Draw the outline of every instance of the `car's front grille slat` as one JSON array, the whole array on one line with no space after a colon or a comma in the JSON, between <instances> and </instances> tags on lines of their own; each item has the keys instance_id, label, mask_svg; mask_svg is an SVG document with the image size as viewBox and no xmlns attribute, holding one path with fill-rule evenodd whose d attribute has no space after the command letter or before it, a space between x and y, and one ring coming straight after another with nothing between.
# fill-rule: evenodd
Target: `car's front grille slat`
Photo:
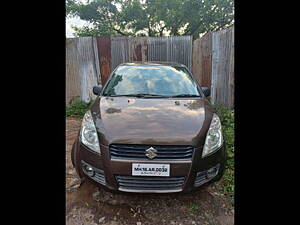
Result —
<instances>
[{"instance_id":1,"label":"car's front grille slat","mask_svg":"<svg viewBox=\"0 0 300 225\"><path fill-rule=\"evenodd\" d=\"M145 149L139 150L131 150L114 148L110 147L111 151L118 153L127 153L131 154L129 153L140 154L145 154ZM163 150L158 153L163 154L188 154L193 152L192 148L191 150L181 151L171 150L165 151L167 150Z\"/></svg>"},{"instance_id":2,"label":"car's front grille slat","mask_svg":"<svg viewBox=\"0 0 300 225\"><path fill-rule=\"evenodd\" d=\"M166 180L169 181L178 181L178 180L182 181L186 178L184 177L169 177L165 178L159 177L143 176L138 176L140 177L134 176L118 176L118 179L121 180L132 180L147 181L151 181L156 182L156 181L158 182Z\"/></svg>"},{"instance_id":3,"label":"car's front grille slat","mask_svg":"<svg viewBox=\"0 0 300 225\"><path fill-rule=\"evenodd\" d=\"M180 187L183 185L179 183L180 184L151 184L151 187L154 188L162 188L166 187L164 188L175 187ZM132 187L149 187L144 184L132 183L127 183L119 182L120 187L121 186Z\"/></svg>"},{"instance_id":4,"label":"car's front grille slat","mask_svg":"<svg viewBox=\"0 0 300 225\"><path fill-rule=\"evenodd\" d=\"M103 170L96 168L91 165L87 163L82 160L81 161L82 167L83 165L87 165L91 167L92 167L95 173L94 172L94 176L89 175L84 169L82 171L88 176L92 179L101 184L105 185L106 183L105 175Z\"/></svg>"},{"instance_id":5,"label":"car's front grille slat","mask_svg":"<svg viewBox=\"0 0 300 225\"><path fill-rule=\"evenodd\" d=\"M212 179L218 174L219 170L220 164L217 164L217 165L211 168L211 169L215 169L215 174L214 174L209 177L208 176L208 172L209 170L202 171L197 173L196 178L194 184L195 187L197 187L205 183L206 183Z\"/></svg>"},{"instance_id":6,"label":"car's front grille slat","mask_svg":"<svg viewBox=\"0 0 300 225\"><path fill-rule=\"evenodd\" d=\"M156 157L156 159L187 159L191 158L189 153L184 155L161 155ZM119 157L121 158L143 158L147 159L144 154L130 154L130 157L127 155L129 154L120 154L112 153L111 151L111 156Z\"/></svg>"},{"instance_id":7,"label":"car's front grille slat","mask_svg":"<svg viewBox=\"0 0 300 225\"><path fill-rule=\"evenodd\" d=\"M120 188L121 188L129 190L168 190L172 189L173 190L177 190L175 189L181 190L183 186L185 179L185 177L148 177L140 176L142 177L126 176L120 176L120 175L115 177Z\"/></svg>"},{"instance_id":8,"label":"car's front grille slat","mask_svg":"<svg viewBox=\"0 0 300 225\"><path fill-rule=\"evenodd\" d=\"M155 154L157 155L152 159L151 160L186 160L191 160L193 155L194 149L194 147L190 146L161 146L139 145L111 144L109 148L110 148L110 152L111 158L116 159L140 159L144 160L149 159L146 155L146 150L152 147L156 150Z\"/></svg>"},{"instance_id":9,"label":"car's front grille slat","mask_svg":"<svg viewBox=\"0 0 300 225\"><path fill-rule=\"evenodd\" d=\"M150 181L135 181L129 180L131 181L122 180L124 181L120 180L119 181L120 183L127 184L141 184L146 185L148 184L150 185L154 185L158 184L156 185L172 184L170 185L175 184L173 185L178 184L182 184L182 181L175 181L171 182L165 181L156 182Z\"/></svg>"}]
</instances>

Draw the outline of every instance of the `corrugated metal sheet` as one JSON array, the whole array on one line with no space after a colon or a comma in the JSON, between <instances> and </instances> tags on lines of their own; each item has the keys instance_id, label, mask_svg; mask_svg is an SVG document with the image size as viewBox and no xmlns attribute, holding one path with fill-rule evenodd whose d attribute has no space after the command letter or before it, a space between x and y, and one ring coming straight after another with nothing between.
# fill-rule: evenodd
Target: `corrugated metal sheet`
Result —
<instances>
[{"instance_id":1,"label":"corrugated metal sheet","mask_svg":"<svg viewBox=\"0 0 300 225\"><path fill-rule=\"evenodd\" d=\"M122 63L129 62L129 37L112 37L111 40L111 54L112 58L111 68L112 72L118 65Z\"/></svg>"},{"instance_id":2,"label":"corrugated metal sheet","mask_svg":"<svg viewBox=\"0 0 300 225\"><path fill-rule=\"evenodd\" d=\"M211 85L211 79L212 47L212 33L208 33L199 39L196 39L193 43L193 54L192 71L194 76L202 87L210 87Z\"/></svg>"},{"instance_id":3,"label":"corrugated metal sheet","mask_svg":"<svg viewBox=\"0 0 300 225\"><path fill-rule=\"evenodd\" d=\"M148 59L148 37L138 37L136 38L130 38L129 41L129 61L147 61Z\"/></svg>"},{"instance_id":4,"label":"corrugated metal sheet","mask_svg":"<svg viewBox=\"0 0 300 225\"><path fill-rule=\"evenodd\" d=\"M234 102L234 51L233 27L213 33L206 34L201 39L195 40L192 47L192 36L162 37L140 37L136 38L130 37L100 37L94 38L90 37L66 39L66 80L67 84L66 88L67 104L76 96L81 97L85 102L95 97L92 93L92 87L98 83L105 84L112 70L121 63L135 61L163 61L176 62L184 64L191 70L193 59L193 66L192 71L201 86L211 86L212 90L212 102L233 108Z\"/></svg>"},{"instance_id":5,"label":"corrugated metal sheet","mask_svg":"<svg viewBox=\"0 0 300 225\"><path fill-rule=\"evenodd\" d=\"M76 98L81 96L80 89L80 84L79 67L77 58L78 56L77 51L77 47L78 39L73 38L75 39L67 39L66 42L66 104L68 105L72 99Z\"/></svg>"},{"instance_id":6,"label":"corrugated metal sheet","mask_svg":"<svg viewBox=\"0 0 300 225\"><path fill-rule=\"evenodd\" d=\"M212 40L212 87L211 85L212 91L212 103L221 105L225 106L229 108L233 108L234 104L234 70L233 72L234 64L234 41L233 39L234 35L234 31L233 27L223 30L213 33Z\"/></svg>"},{"instance_id":7,"label":"corrugated metal sheet","mask_svg":"<svg viewBox=\"0 0 300 225\"><path fill-rule=\"evenodd\" d=\"M100 84L102 83L101 78L100 60L100 58L98 54L98 51L97 40L94 36L92 40L93 44L93 48L94 56L95 64L94 62L95 68L95 69L97 76L97 83ZM98 63L96 62L97 60L98 62Z\"/></svg>"},{"instance_id":8,"label":"corrugated metal sheet","mask_svg":"<svg viewBox=\"0 0 300 225\"><path fill-rule=\"evenodd\" d=\"M212 47L212 33L208 33L201 37L201 38L194 41L193 46L193 64L192 68L193 74L194 76L202 87L210 87L211 85L211 79Z\"/></svg>"},{"instance_id":9,"label":"corrugated metal sheet","mask_svg":"<svg viewBox=\"0 0 300 225\"><path fill-rule=\"evenodd\" d=\"M104 86L111 72L111 41L110 37L98 37L96 38L97 40L98 54L100 67L101 73L101 84Z\"/></svg>"},{"instance_id":10,"label":"corrugated metal sheet","mask_svg":"<svg viewBox=\"0 0 300 225\"><path fill-rule=\"evenodd\" d=\"M138 61L163 61L176 62L181 63L185 65L190 69L192 64L192 36L177 36L175 37L140 37L136 38L130 37L111 37L111 51L112 61L111 70L115 69L118 65L125 62Z\"/></svg>"},{"instance_id":11,"label":"corrugated metal sheet","mask_svg":"<svg viewBox=\"0 0 300 225\"><path fill-rule=\"evenodd\" d=\"M203 85L201 83L201 66L202 58L200 48L200 43L201 39L197 39L193 41L192 61L192 69L191 71L194 77L197 81L199 85Z\"/></svg>"},{"instance_id":12,"label":"corrugated metal sheet","mask_svg":"<svg viewBox=\"0 0 300 225\"><path fill-rule=\"evenodd\" d=\"M95 42L94 38L90 37L81 37L83 38L67 39L66 42L66 91L67 89L66 98L66 103L69 104L72 99L76 97L80 97L83 101L88 102L96 97L92 92L92 87L98 84L99 76L99 63L97 66L98 60L95 58L97 55L94 48L95 46Z\"/></svg>"},{"instance_id":13,"label":"corrugated metal sheet","mask_svg":"<svg viewBox=\"0 0 300 225\"><path fill-rule=\"evenodd\" d=\"M149 43L148 50L148 60L151 61L162 61L175 62L180 63L186 65L191 71L192 61L192 37L190 36L176 36L174 37L149 37L148 42Z\"/></svg>"},{"instance_id":14,"label":"corrugated metal sheet","mask_svg":"<svg viewBox=\"0 0 300 225\"><path fill-rule=\"evenodd\" d=\"M228 89L229 95L228 105L230 108L234 108L234 75L235 77L234 68L234 34L234 27L232 27L232 34L230 50L230 54L229 71L229 91Z\"/></svg>"}]
</instances>

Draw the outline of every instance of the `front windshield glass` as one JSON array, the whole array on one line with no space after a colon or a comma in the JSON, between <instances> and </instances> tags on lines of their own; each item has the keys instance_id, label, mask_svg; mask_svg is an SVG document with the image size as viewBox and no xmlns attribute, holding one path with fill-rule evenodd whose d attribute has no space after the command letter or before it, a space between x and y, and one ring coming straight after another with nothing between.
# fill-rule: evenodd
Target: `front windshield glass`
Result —
<instances>
[{"instance_id":1,"label":"front windshield glass","mask_svg":"<svg viewBox=\"0 0 300 225\"><path fill-rule=\"evenodd\" d=\"M140 94L157 95L165 96L188 95L201 96L197 88L197 85L185 67L179 66L172 66L150 65L143 65L135 66L125 65L117 68L117 69L112 75L103 93L104 96L111 95L136 95Z\"/></svg>"}]
</instances>

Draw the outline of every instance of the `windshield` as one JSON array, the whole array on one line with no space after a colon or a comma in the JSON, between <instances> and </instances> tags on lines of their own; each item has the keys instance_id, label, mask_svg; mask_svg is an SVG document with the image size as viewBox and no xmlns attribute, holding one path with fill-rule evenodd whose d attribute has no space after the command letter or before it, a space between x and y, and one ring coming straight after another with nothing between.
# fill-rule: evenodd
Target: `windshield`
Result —
<instances>
[{"instance_id":1,"label":"windshield","mask_svg":"<svg viewBox=\"0 0 300 225\"><path fill-rule=\"evenodd\" d=\"M103 92L103 96L134 95L171 96L201 96L198 90L197 85L193 79L191 75L185 67L179 66L172 66L150 65L143 65L135 66L125 65L117 68L111 77Z\"/></svg>"}]
</instances>

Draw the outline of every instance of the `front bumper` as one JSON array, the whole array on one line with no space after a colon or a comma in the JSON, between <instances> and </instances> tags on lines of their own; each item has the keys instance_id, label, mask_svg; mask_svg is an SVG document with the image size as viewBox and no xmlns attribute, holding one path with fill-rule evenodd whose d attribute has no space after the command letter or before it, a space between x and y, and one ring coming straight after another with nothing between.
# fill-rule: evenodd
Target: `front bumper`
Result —
<instances>
[{"instance_id":1,"label":"front bumper","mask_svg":"<svg viewBox=\"0 0 300 225\"><path fill-rule=\"evenodd\" d=\"M195 148L193 155L192 160L182 161L159 161L159 163L166 164L170 164L170 178L158 177L139 177L131 175L132 169L132 163L158 163L157 161L150 160L127 160L111 159L108 146L101 145L101 155L93 152L80 143L78 137L73 146L72 153L72 161L78 173L82 178L84 176L100 185L104 186L109 189L114 191L148 193L160 193L183 192L189 192L213 179L211 178L205 177L206 171L213 167L219 165L218 175L224 172L223 171L225 160L225 150L224 145L216 152L213 154L204 158L201 157L202 153L202 148ZM144 183L143 188L134 188L121 186L122 182L130 184L130 179L135 179L131 182ZM83 165L90 165L96 172L96 176L89 176L82 168ZM165 188L151 188L153 183L166 183ZM202 175L201 181L199 183L199 176Z\"/></svg>"}]
</instances>

